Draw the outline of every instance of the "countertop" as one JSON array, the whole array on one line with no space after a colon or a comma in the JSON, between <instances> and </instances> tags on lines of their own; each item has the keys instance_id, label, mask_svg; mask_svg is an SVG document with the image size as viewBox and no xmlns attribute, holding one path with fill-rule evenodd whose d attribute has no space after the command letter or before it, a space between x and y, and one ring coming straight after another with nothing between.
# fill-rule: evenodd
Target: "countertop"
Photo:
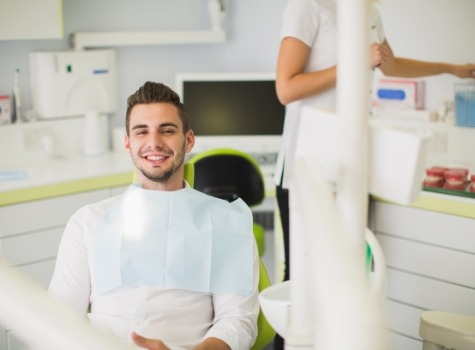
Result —
<instances>
[{"instance_id":1,"label":"countertop","mask_svg":"<svg viewBox=\"0 0 475 350\"><path fill-rule=\"evenodd\" d=\"M475 219L475 199L451 195L440 194L431 192L421 191L419 198L410 204L411 207L428 210Z\"/></svg>"},{"instance_id":2,"label":"countertop","mask_svg":"<svg viewBox=\"0 0 475 350\"><path fill-rule=\"evenodd\" d=\"M133 165L127 153L109 152L102 155L90 157L82 156L63 158L53 158L47 161L25 164L20 163L7 166L0 166L0 206L9 205L29 201L118 186L126 186L132 182ZM419 198L408 206L471 218L475 219L475 199L421 191Z\"/></svg>"},{"instance_id":3,"label":"countertop","mask_svg":"<svg viewBox=\"0 0 475 350\"><path fill-rule=\"evenodd\" d=\"M0 167L0 206L64 195L130 184L132 180L133 165L127 153L109 152L101 155L86 157L81 155L65 158L54 158L36 163L4 165Z\"/></svg>"},{"instance_id":4,"label":"countertop","mask_svg":"<svg viewBox=\"0 0 475 350\"><path fill-rule=\"evenodd\" d=\"M421 191L417 199L405 206L453 215L475 219L475 199L465 197L435 193L433 192ZM377 197L373 197L374 200L399 205L404 205L406 204L394 203Z\"/></svg>"}]
</instances>

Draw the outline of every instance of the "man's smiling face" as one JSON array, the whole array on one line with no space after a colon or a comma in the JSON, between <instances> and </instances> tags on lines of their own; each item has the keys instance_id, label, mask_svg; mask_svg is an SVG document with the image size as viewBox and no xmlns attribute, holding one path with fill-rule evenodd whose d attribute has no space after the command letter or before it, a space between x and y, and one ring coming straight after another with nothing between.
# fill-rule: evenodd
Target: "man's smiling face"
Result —
<instances>
[{"instance_id":1,"label":"man's smiling face","mask_svg":"<svg viewBox=\"0 0 475 350\"><path fill-rule=\"evenodd\" d=\"M138 171L137 176L143 188L150 189L175 190L183 187L183 167L186 153L190 151L194 144L194 136L192 130L184 133L183 126L176 107L169 103L151 103L149 104L139 104L133 107L130 114L129 133L125 141L125 147L129 150L134 164Z\"/></svg>"}]
</instances>

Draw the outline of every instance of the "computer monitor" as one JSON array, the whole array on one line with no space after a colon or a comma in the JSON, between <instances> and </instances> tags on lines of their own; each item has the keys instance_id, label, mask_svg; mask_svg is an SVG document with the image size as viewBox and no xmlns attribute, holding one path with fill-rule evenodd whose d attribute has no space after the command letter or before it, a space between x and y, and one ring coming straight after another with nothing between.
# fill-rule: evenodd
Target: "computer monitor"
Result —
<instances>
[{"instance_id":1,"label":"computer monitor","mask_svg":"<svg viewBox=\"0 0 475 350\"><path fill-rule=\"evenodd\" d=\"M176 76L176 90L185 105L190 121L191 126L196 136L196 143L192 153L197 153L211 148L228 147L235 148L253 154L276 154L280 146L284 120L285 107L278 101L275 90L275 77L273 73L181 73Z\"/></svg>"}]
</instances>

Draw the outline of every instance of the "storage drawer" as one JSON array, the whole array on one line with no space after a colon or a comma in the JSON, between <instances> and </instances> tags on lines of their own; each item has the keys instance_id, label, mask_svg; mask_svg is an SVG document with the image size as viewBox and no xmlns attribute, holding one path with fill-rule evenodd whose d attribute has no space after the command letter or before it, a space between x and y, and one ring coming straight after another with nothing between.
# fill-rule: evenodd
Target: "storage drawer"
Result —
<instances>
[{"instance_id":1,"label":"storage drawer","mask_svg":"<svg viewBox=\"0 0 475 350\"><path fill-rule=\"evenodd\" d=\"M475 315L475 220L469 218L381 202L373 201L371 205L370 225L382 247L388 269L387 327L390 332L388 350L422 350L422 343L419 333L420 317L423 311L432 310Z\"/></svg>"},{"instance_id":2,"label":"storage drawer","mask_svg":"<svg viewBox=\"0 0 475 350\"><path fill-rule=\"evenodd\" d=\"M412 273L471 288L475 288L475 254L460 251L403 239L378 234L377 238L383 249L386 261L388 267Z\"/></svg>"},{"instance_id":3,"label":"storage drawer","mask_svg":"<svg viewBox=\"0 0 475 350\"><path fill-rule=\"evenodd\" d=\"M396 333L405 335L412 338L421 340L418 332L419 332L420 317L423 311L422 309L411 306L404 304L398 303L391 300L386 300L387 312L387 328Z\"/></svg>"},{"instance_id":4,"label":"storage drawer","mask_svg":"<svg viewBox=\"0 0 475 350\"><path fill-rule=\"evenodd\" d=\"M373 202L371 214L371 226L375 234L380 233L408 239L467 252L471 253L475 253L475 220L469 218L461 217L435 212L379 202Z\"/></svg>"},{"instance_id":5,"label":"storage drawer","mask_svg":"<svg viewBox=\"0 0 475 350\"><path fill-rule=\"evenodd\" d=\"M33 348L29 346L12 332L13 331L7 330L6 335L8 342L8 350L34 350Z\"/></svg>"},{"instance_id":6,"label":"storage drawer","mask_svg":"<svg viewBox=\"0 0 475 350\"><path fill-rule=\"evenodd\" d=\"M110 193L109 189L87 192L71 195L7 206L0 207L0 238L20 233L24 233L59 226L64 226L72 214L81 207L87 204L93 203L109 197Z\"/></svg>"},{"instance_id":7,"label":"storage drawer","mask_svg":"<svg viewBox=\"0 0 475 350\"><path fill-rule=\"evenodd\" d=\"M61 238L64 230L63 226L59 227L59 228L6 237L7 238L0 239L0 257L12 265L22 265L46 259L55 259Z\"/></svg>"},{"instance_id":8,"label":"storage drawer","mask_svg":"<svg viewBox=\"0 0 475 350\"><path fill-rule=\"evenodd\" d=\"M388 336L388 350L422 350L422 341L406 337L402 335L395 333L390 333Z\"/></svg>"},{"instance_id":9,"label":"storage drawer","mask_svg":"<svg viewBox=\"0 0 475 350\"><path fill-rule=\"evenodd\" d=\"M388 298L394 301L398 301L408 305L412 305L422 309L433 310L475 315L475 289L427 278L412 274L390 269L388 271Z\"/></svg>"},{"instance_id":10,"label":"storage drawer","mask_svg":"<svg viewBox=\"0 0 475 350\"><path fill-rule=\"evenodd\" d=\"M7 349L7 333L6 329L2 328L1 324L0 326L0 350L4 350Z\"/></svg>"},{"instance_id":11,"label":"storage drawer","mask_svg":"<svg viewBox=\"0 0 475 350\"><path fill-rule=\"evenodd\" d=\"M20 273L24 273L24 274L38 283L46 289L49 285L54 271L55 263L55 258L50 260L44 261L29 265L21 266L17 267Z\"/></svg>"}]
</instances>

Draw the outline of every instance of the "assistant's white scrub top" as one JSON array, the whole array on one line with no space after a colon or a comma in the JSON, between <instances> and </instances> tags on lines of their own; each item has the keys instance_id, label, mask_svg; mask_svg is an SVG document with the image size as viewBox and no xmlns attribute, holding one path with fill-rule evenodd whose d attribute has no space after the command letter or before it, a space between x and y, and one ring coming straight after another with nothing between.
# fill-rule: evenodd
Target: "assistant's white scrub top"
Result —
<instances>
[{"instance_id":1,"label":"assistant's white scrub top","mask_svg":"<svg viewBox=\"0 0 475 350\"><path fill-rule=\"evenodd\" d=\"M297 38L311 48L308 60L304 72L311 72L325 69L337 65L337 0L289 0L284 10L281 38L290 37ZM334 111L336 104L336 87L322 93L290 103L286 107L282 145L278 155L274 177L275 184L280 185L283 173L283 187L288 189L289 177L294 159L301 108L305 106L311 106L325 110ZM372 4L370 10L371 41L381 43L385 38L379 12Z\"/></svg>"},{"instance_id":2,"label":"assistant's white scrub top","mask_svg":"<svg viewBox=\"0 0 475 350\"><path fill-rule=\"evenodd\" d=\"M49 287L49 293L77 309L80 313L87 314L91 324L107 331L131 344L130 335L132 331L149 338L160 339L173 349L191 349L208 337L214 337L223 340L234 350L248 350L255 340L257 333L256 321L259 312L258 291L259 267L257 248L253 244L253 293L248 296L233 294L216 294L143 285L133 286L121 286L102 295L97 292L94 283L94 266L92 262L92 247L97 225L108 211L120 200L121 196L116 196L94 204L88 205L78 210L70 219L65 230L59 249L55 271Z\"/></svg>"}]
</instances>

